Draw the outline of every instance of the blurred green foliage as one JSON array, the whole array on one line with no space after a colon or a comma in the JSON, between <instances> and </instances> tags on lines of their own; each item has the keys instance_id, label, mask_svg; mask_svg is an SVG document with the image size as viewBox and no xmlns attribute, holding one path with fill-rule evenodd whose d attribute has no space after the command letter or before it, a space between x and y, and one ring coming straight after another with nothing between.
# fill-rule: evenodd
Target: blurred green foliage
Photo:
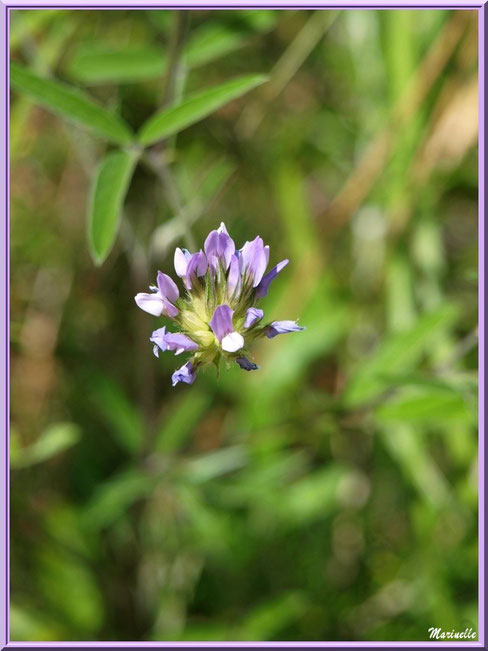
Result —
<instances>
[{"instance_id":1,"label":"blurred green foliage","mask_svg":"<svg viewBox=\"0 0 488 651\"><path fill-rule=\"evenodd\" d=\"M19 640L424 640L431 625L451 629L477 628L477 25L475 12L421 11L42 11L12 10L11 203L12 424L11 439L11 638ZM291 259L263 306L271 319L299 318L308 330L262 343L255 352L259 372L202 373L194 386L171 388L172 355L154 359L148 337L158 322L136 308L132 297L153 281L158 268L171 274L174 246L201 247L204 236L223 219L239 245L259 233L271 246L271 260ZM144 149L132 134L146 133Z\"/></svg>"}]
</instances>

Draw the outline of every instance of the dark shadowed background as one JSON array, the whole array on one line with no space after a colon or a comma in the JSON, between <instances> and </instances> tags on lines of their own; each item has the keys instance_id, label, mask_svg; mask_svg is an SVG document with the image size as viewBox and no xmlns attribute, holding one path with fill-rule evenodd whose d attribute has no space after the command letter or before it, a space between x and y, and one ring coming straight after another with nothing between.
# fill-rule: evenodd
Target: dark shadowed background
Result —
<instances>
[{"instance_id":1,"label":"dark shadowed background","mask_svg":"<svg viewBox=\"0 0 488 651\"><path fill-rule=\"evenodd\" d=\"M19 640L425 640L430 626L461 630L477 624L477 19L471 11L117 11L15 10L11 12L11 331L12 335L11 510L11 638ZM299 318L307 331L263 341L254 351L260 371L201 372L194 386L171 387L170 375L178 363L170 352L155 358L147 337L164 322L138 310L132 297L153 282L158 268L171 274L174 246L199 246L222 219L239 245L259 234L271 247L271 263L290 258L263 305L270 320ZM122 191L110 175L95 224L108 232L96 256L87 241L87 216L98 163L115 152L130 157L135 150L118 131L91 128L98 117L82 111L77 118L60 85L46 86L46 77L79 89L135 131L156 111L230 79L256 73L268 74L268 81L207 113L203 119L147 146Z\"/></svg>"}]
</instances>

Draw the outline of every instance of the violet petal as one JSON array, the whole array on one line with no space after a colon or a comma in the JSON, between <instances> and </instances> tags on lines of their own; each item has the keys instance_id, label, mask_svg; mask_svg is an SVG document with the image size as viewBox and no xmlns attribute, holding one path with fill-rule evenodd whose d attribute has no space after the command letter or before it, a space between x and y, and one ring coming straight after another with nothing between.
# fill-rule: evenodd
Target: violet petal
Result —
<instances>
[{"instance_id":1,"label":"violet petal","mask_svg":"<svg viewBox=\"0 0 488 651\"><path fill-rule=\"evenodd\" d=\"M253 287L256 287L261 281L267 265L267 259L269 255L269 249L266 253L262 238L258 236L251 242L246 242L241 251L240 259L241 271L243 275L246 274L250 276L252 280Z\"/></svg>"},{"instance_id":2,"label":"violet petal","mask_svg":"<svg viewBox=\"0 0 488 651\"><path fill-rule=\"evenodd\" d=\"M269 287L271 283L285 266L288 264L289 260L285 259L279 263L273 268L264 276L259 284L256 289L256 297L261 298L267 295Z\"/></svg>"},{"instance_id":3,"label":"violet petal","mask_svg":"<svg viewBox=\"0 0 488 651\"><path fill-rule=\"evenodd\" d=\"M257 322L262 319L264 315L264 311L258 308L251 307L247 310L245 319L244 324L244 328L248 329L252 326Z\"/></svg>"},{"instance_id":4,"label":"violet petal","mask_svg":"<svg viewBox=\"0 0 488 651\"><path fill-rule=\"evenodd\" d=\"M176 351L176 355L180 352L194 351L198 350L199 346L192 340L188 336L181 333L167 333L164 337L164 342L167 349L172 351Z\"/></svg>"},{"instance_id":5,"label":"violet petal","mask_svg":"<svg viewBox=\"0 0 488 651\"><path fill-rule=\"evenodd\" d=\"M170 302L176 301L179 297L179 291L177 286L170 276L158 270L157 280L157 284L162 297L164 299Z\"/></svg>"},{"instance_id":6,"label":"violet petal","mask_svg":"<svg viewBox=\"0 0 488 651\"><path fill-rule=\"evenodd\" d=\"M267 331L266 336L271 339L278 335L292 332L305 330L305 328L298 325L295 321L287 320L277 321L271 323Z\"/></svg>"},{"instance_id":7,"label":"violet petal","mask_svg":"<svg viewBox=\"0 0 488 651\"><path fill-rule=\"evenodd\" d=\"M232 317L234 312L229 306L224 304L225 305L219 305L215 310L209 324L220 343L225 336L233 331Z\"/></svg>"},{"instance_id":8,"label":"violet petal","mask_svg":"<svg viewBox=\"0 0 488 651\"><path fill-rule=\"evenodd\" d=\"M154 345L153 352L156 357L159 357L159 350L160 348L163 352L168 349L165 340L166 333L166 329L163 325L163 327L156 330L151 334L150 340Z\"/></svg>"},{"instance_id":9,"label":"violet petal","mask_svg":"<svg viewBox=\"0 0 488 651\"><path fill-rule=\"evenodd\" d=\"M235 251L235 245L233 240L227 233L225 227L222 223L218 230L211 231L207 237L204 244L204 250L208 261L209 267L216 269L218 266L218 261L220 260L225 270L227 270L230 264L231 258Z\"/></svg>"},{"instance_id":10,"label":"violet petal","mask_svg":"<svg viewBox=\"0 0 488 651\"><path fill-rule=\"evenodd\" d=\"M195 381L196 375L196 370L192 363L189 360L187 363L175 371L172 375L172 382L173 388L177 383L182 382L187 384L191 384Z\"/></svg>"},{"instance_id":11,"label":"violet petal","mask_svg":"<svg viewBox=\"0 0 488 651\"><path fill-rule=\"evenodd\" d=\"M231 259L228 275L227 283L229 295L235 294L238 295L240 291L241 280L239 264L239 258L234 254Z\"/></svg>"}]
</instances>

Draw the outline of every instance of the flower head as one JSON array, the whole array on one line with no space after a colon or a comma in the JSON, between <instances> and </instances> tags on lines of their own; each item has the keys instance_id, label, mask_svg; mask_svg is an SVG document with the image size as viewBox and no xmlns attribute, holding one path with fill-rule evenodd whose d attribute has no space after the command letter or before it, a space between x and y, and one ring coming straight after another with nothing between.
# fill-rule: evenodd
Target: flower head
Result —
<instances>
[{"instance_id":1,"label":"flower head","mask_svg":"<svg viewBox=\"0 0 488 651\"><path fill-rule=\"evenodd\" d=\"M182 296L171 277L159 271L156 285L150 287L151 293L138 293L134 301L143 310L155 316L164 316L170 319L177 328L177 332L169 332L164 326L154 331L150 338L155 356L159 357L160 352L171 351L178 355L182 353L191 353L191 359L172 374L173 387L180 382L192 384L196 377L197 370L204 365L214 364L218 367L221 360L237 363L245 371L258 370L258 366L248 359L250 345L258 338L273 338L278 335L303 330L295 321L276 321L263 323L264 311L255 305L259 299L267 295L270 285L282 269L288 264L288 260L283 260L266 273L270 251L259 236L238 250L223 223L206 237L203 250L192 254L186 249L176 248L174 258L175 271L187 291Z\"/></svg>"}]
</instances>

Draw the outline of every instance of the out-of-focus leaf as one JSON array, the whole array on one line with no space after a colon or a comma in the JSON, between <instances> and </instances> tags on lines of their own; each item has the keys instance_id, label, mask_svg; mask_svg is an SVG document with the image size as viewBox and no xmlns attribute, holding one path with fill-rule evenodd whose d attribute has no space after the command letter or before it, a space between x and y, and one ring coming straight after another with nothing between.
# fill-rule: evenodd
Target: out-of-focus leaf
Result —
<instances>
[{"instance_id":1,"label":"out-of-focus leaf","mask_svg":"<svg viewBox=\"0 0 488 651\"><path fill-rule=\"evenodd\" d=\"M21 468L30 466L47 460L71 447L79 441L81 434L79 428L76 424L67 422L62 422L53 424L46 429L33 444L23 448L14 443L11 448L11 456L10 460L12 468Z\"/></svg>"},{"instance_id":2,"label":"out-of-focus leaf","mask_svg":"<svg viewBox=\"0 0 488 651\"><path fill-rule=\"evenodd\" d=\"M135 82L164 76L167 60L165 50L154 46L136 49L106 50L90 49L85 46L77 51L69 63L68 73L71 78L90 84L105 83L120 83Z\"/></svg>"},{"instance_id":3,"label":"out-of-focus leaf","mask_svg":"<svg viewBox=\"0 0 488 651\"><path fill-rule=\"evenodd\" d=\"M183 474L188 481L198 483L202 483L229 473L241 468L246 465L248 458L246 450L243 446L235 446L207 454L206 454L187 462L183 468Z\"/></svg>"},{"instance_id":4,"label":"out-of-focus leaf","mask_svg":"<svg viewBox=\"0 0 488 651\"><path fill-rule=\"evenodd\" d=\"M429 387L451 391L455 391L461 394L468 392L476 392L477 388L477 377L470 374L449 375L448 377L438 376L430 376L419 373L411 372L413 373L388 373L380 374L380 378L393 387L405 387L409 386L420 387Z\"/></svg>"},{"instance_id":5,"label":"out-of-focus leaf","mask_svg":"<svg viewBox=\"0 0 488 651\"><path fill-rule=\"evenodd\" d=\"M264 603L260 603L252 609L241 624L236 629L236 639L251 641L255 641L275 639L282 639L278 637L285 627L303 615L309 605L304 594L296 592L286 592Z\"/></svg>"},{"instance_id":6,"label":"out-of-focus leaf","mask_svg":"<svg viewBox=\"0 0 488 651\"><path fill-rule=\"evenodd\" d=\"M20 603L10 602L9 614L10 634L11 640L33 640L47 642L57 639L63 639L66 635L66 630L61 622L58 621L54 622L50 616L45 613L41 614L36 606Z\"/></svg>"},{"instance_id":7,"label":"out-of-focus leaf","mask_svg":"<svg viewBox=\"0 0 488 651\"><path fill-rule=\"evenodd\" d=\"M25 39L31 37L59 15L60 9L52 10L48 10L44 9L35 11L15 10L14 8L11 12L11 21L9 35L9 42L11 50L15 48Z\"/></svg>"},{"instance_id":8,"label":"out-of-focus leaf","mask_svg":"<svg viewBox=\"0 0 488 651\"><path fill-rule=\"evenodd\" d=\"M100 164L95 174L88 218L88 229L91 254L96 264L102 264L111 250L116 238L122 214L123 204L137 159L137 153L130 151L115 151L106 155Z\"/></svg>"},{"instance_id":9,"label":"out-of-focus leaf","mask_svg":"<svg viewBox=\"0 0 488 651\"><path fill-rule=\"evenodd\" d=\"M77 50L69 63L67 71L72 78L88 84L109 83L130 83L161 77L166 73L167 59L166 49L150 45L143 48L103 49L84 46ZM242 47L253 33L263 32L271 26L272 22L268 18L253 26L239 27L214 23L203 24L190 34L183 58L185 64L191 69L198 68Z\"/></svg>"},{"instance_id":10,"label":"out-of-focus leaf","mask_svg":"<svg viewBox=\"0 0 488 651\"><path fill-rule=\"evenodd\" d=\"M337 464L331 467L314 472L288 486L284 486L278 491L263 495L253 504L256 511L256 522L261 523L262 527L267 530L275 524L285 528L303 527L312 522L325 517L329 515L337 503L339 485L346 472L344 468Z\"/></svg>"},{"instance_id":11,"label":"out-of-focus leaf","mask_svg":"<svg viewBox=\"0 0 488 651\"><path fill-rule=\"evenodd\" d=\"M146 146L173 135L204 118L229 102L241 96L266 81L266 75L247 75L227 82L195 94L185 99L179 104L167 109L162 110L151 117L142 125L138 135L139 142Z\"/></svg>"},{"instance_id":12,"label":"out-of-focus leaf","mask_svg":"<svg viewBox=\"0 0 488 651\"><path fill-rule=\"evenodd\" d=\"M422 497L433 506L438 507L444 504L449 500L451 493L450 487L439 468L431 457L426 447L424 437L420 431L409 424L403 423L391 423L383 427L380 431L381 440L404 474L411 481Z\"/></svg>"},{"instance_id":13,"label":"out-of-focus leaf","mask_svg":"<svg viewBox=\"0 0 488 651\"><path fill-rule=\"evenodd\" d=\"M189 40L185 53L185 61L190 68L195 68L204 65L221 57L243 46L249 34L247 32L214 23L209 23L196 30Z\"/></svg>"},{"instance_id":14,"label":"out-of-focus leaf","mask_svg":"<svg viewBox=\"0 0 488 651\"><path fill-rule=\"evenodd\" d=\"M111 432L123 448L132 454L139 450L143 440L144 427L140 414L124 394L119 384L106 376L98 375L91 378L90 383L90 397L97 406L107 422L112 428Z\"/></svg>"},{"instance_id":15,"label":"out-of-focus leaf","mask_svg":"<svg viewBox=\"0 0 488 651\"><path fill-rule=\"evenodd\" d=\"M451 326L457 315L457 311L452 305L444 304L439 308L422 316L412 328L404 332L387 337L377 350L362 363L355 367L349 386L344 395L345 402L352 406L370 399L383 390L388 387L381 375L387 373L407 371L414 367L430 343Z\"/></svg>"},{"instance_id":16,"label":"out-of-focus leaf","mask_svg":"<svg viewBox=\"0 0 488 651\"><path fill-rule=\"evenodd\" d=\"M36 548L37 554L37 581L43 595L43 602L52 606L57 612L62 622L68 621L70 629L81 630L91 637L95 636L98 629L104 617L104 604L95 576L89 565L82 562L79 557L51 544L40 549Z\"/></svg>"},{"instance_id":17,"label":"out-of-focus leaf","mask_svg":"<svg viewBox=\"0 0 488 651\"><path fill-rule=\"evenodd\" d=\"M178 502L185 514L185 518L188 522L192 538L210 554L228 557L230 549L234 544L238 544L239 528L236 528L235 523L230 513L226 513L208 504L204 498L199 485L181 484L176 487Z\"/></svg>"},{"instance_id":18,"label":"out-of-focus leaf","mask_svg":"<svg viewBox=\"0 0 488 651\"><path fill-rule=\"evenodd\" d=\"M283 490L277 503L277 515L281 520L298 525L302 525L328 514L336 502L340 480L345 476L345 470L338 465L333 467L315 472L291 485L288 489Z\"/></svg>"},{"instance_id":19,"label":"out-of-focus leaf","mask_svg":"<svg viewBox=\"0 0 488 651\"><path fill-rule=\"evenodd\" d=\"M348 309L343 300L336 294L328 276L320 279L311 295L307 307L301 310L299 323L306 327L305 331L283 335L270 340L265 339L255 351L254 360L261 365L258 372L248 374L242 378L239 374L241 369L234 369L226 375L222 374L219 380L220 387L225 384L229 391L240 395L245 390L249 398L244 404L242 418L254 427L260 427L274 422L282 417L288 405L274 406L282 401L284 392L300 386L310 364L333 347L343 335L348 320ZM296 312L283 312L286 307L286 302L285 307L281 307L279 312L285 316L295 316ZM267 314L276 314L278 307L271 305ZM289 268L285 268L281 275L286 274ZM275 299L270 295L269 304ZM328 315L327 319L322 318L324 314ZM274 284L280 283L279 278Z\"/></svg>"},{"instance_id":20,"label":"out-of-focus leaf","mask_svg":"<svg viewBox=\"0 0 488 651\"><path fill-rule=\"evenodd\" d=\"M460 421L471 422L476 415L471 413L462 396L457 392L439 388L428 387L405 390L375 410L376 418L383 422L388 421L437 424L445 422Z\"/></svg>"},{"instance_id":21,"label":"out-of-focus leaf","mask_svg":"<svg viewBox=\"0 0 488 651\"><path fill-rule=\"evenodd\" d=\"M412 267L407 257L399 253L393 255L385 272L386 296L386 307L388 326L389 332L403 332L412 327L416 320L415 305L413 293L413 274Z\"/></svg>"},{"instance_id":22,"label":"out-of-focus leaf","mask_svg":"<svg viewBox=\"0 0 488 651\"><path fill-rule=\"evenodd\" d=\"M120 518L132 504L150 493L158 481L157 477L147 474L133 468L121 472L99 485L96 492L86 507L83 514L83 521L88 529L98 529L110 526Z\"/></svg>"},{"instance_id":23,"label":"out-of-focus leaf","mask_svg":"<svg viewBox=\"0 0 488 651\"><path fill-rule=\"evenodd\" d=\"M22 65L12 62L10 69L10 78L13 87L50 110L69 120L89 128L99 135L114 143L126 145L130 143L133 137L127 124L118 116L98 105L90 98L79 90L61 82L41 77Z\"/></svg>"},{"instance_id":24,"label":"out-of-focus leaf","mask_svg":"<svg viewBox=\"0 0 488 651\"><path fill-rule=\"evenodd\" d=\"M226 486L225 495L222 496L222 502L237 507L243 507L261 500L262 495L279 494L285 489L292 479L298 476L303 476L308 467L306 455L301 451L292 453L288 452L280 452L268 453L260 462L255 458L239 475L239 481Z\"/></svg>"},{"instance_id":25,"label":"out-of-focus leaf","mask_svg":"<svg viewBox=\"0 0 488 651\"><path fill-rule=\"evenodd\" d=\"M259 11L253 10L244 10L240 12L240 17L246 24L249 28L259 33L265 32L273 28L280 13L279 11L268 10L260 9Z\"/></svg>"},{"instance_id":26,"label":"out-of-focus leaf","mask_svg":"<svg viewBox=\"0 0 488 651\"><path fill-rule=\"evenodd\" d=\"M166 453L174 452L179 449L205 413L209 406L211 399L207 393L199 392L197 389L190 394L183 395L172 405L170 413L163 413L161 425L155 443L155 450Z\"/></svg>"},{"instance_id":27,"label":"out-of-focus leaf","mask_svg":"<svg viewBox=\"0 0 488 651\"><path fill-rule=\"evenodd\" d=\"M97 547L98 541L96 537L92 535L88 536L82 531L80 519L80 512L77 504L66 501L57 500L52 503L51 510L45 514L44 527L47 534L51 539L61 546L86 559L93 558Z\"/></svg>"}]
</instances>

